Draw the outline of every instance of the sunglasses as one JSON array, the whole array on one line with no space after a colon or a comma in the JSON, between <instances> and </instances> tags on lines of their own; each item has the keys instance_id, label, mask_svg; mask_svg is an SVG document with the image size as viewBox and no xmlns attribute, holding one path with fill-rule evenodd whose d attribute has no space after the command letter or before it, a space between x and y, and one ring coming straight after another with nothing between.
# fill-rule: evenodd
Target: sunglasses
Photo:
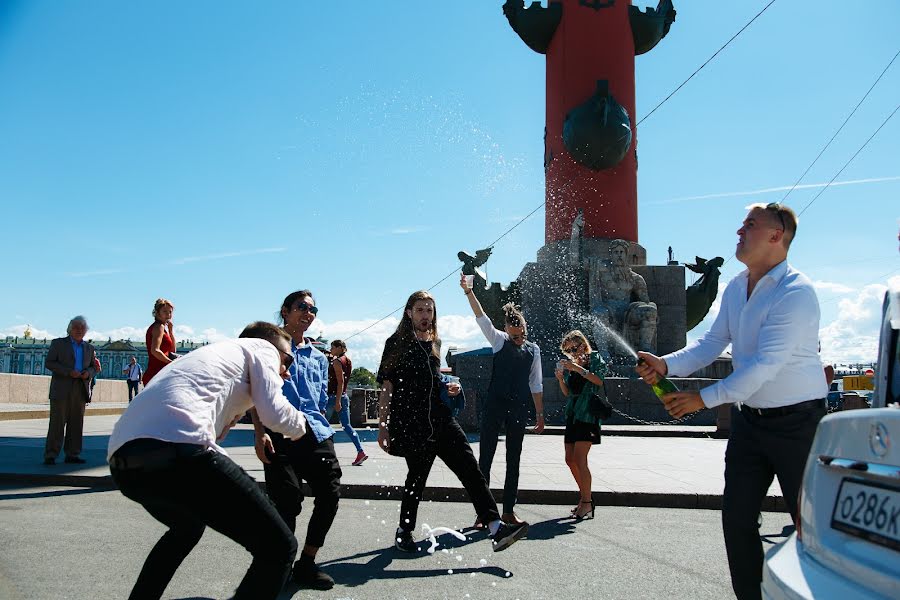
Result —
<instances>
[{"instance_id":1,"label":"sunglasses","mask_svg":"<svg viewBox=\"0 0 900 600\"><path fill-rule=\"evenodd\" d=\"M277 348L276 348L279 352L284 357L282 363L285 369L289 369L293 365L294 361L294 357L292 353L289 353Z\"/></svg>"},{"instance_id":2,"label":"sunglasses","mask_svg":"<svg viewBox=\"0 0 900 600\"><path fill-rule=\"evenodd\" d=\"M576 352L583 347L583 344L579 342L573 345L563 348L563 352L567 354L572 354Z\"/></svg>"},{"instance_id":3,"label":"sunglasses","mask_svg":"<svg viewBox=\"0 0 900 600\"><path fill-rule=\"evenodd\" d=\"M308 312L316 316L318 312L318 308L305 302L301 301L294 306L292 310L298 310L302 312Z\"/></svg>"},{"instance_id":4,"label":"sunglasses","mask_svg":"<svg viewBox=\"0 0 900 600\"><path fill-rule=\"evenodd\" d=\"M782 213L782 206L778 202L773 202L766 205L765 209L770 211L774 211L778 218L781 225L782 230L786 230L784 219Z\"/></svg>"}]
</instances>

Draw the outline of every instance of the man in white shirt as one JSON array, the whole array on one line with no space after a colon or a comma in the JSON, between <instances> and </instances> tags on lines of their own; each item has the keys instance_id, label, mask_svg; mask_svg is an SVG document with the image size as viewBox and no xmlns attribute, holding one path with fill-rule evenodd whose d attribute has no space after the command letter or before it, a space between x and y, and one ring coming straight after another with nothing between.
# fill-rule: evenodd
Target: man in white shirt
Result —
<instances>
[{"instance_id":1,"label":"man in white shirt","mask_svg":"<svg viewBox=\"0 0 900 600\"><path fill-rule=\"evenodd\" d=\"M276 598L287 578L298 548L296 539L255 480L228 457L218 443L249 408L255 407L263 424L290 439L298 439L306 433L306 420L303 414L290 405L280 390L293 359L289 335L274 325L257 321L243 330L239 339L220 342L197 349L160 372L136 397L114 427L109 443L108 457L113 480L125 496L142 505L152 516L169 528L148 556L132 591L131 598L160 598L179 565L200 539L207 525L242 545L253 555L253 561L233 598Z\"/></svg>"},{"instance_id":2,"label":"man in white shirt","mask_svg":"<svg viewBox=\"0 0 900 600\"><path fill-rule=\"evenodd\" d=\"M698 410L732 403L731 429L726 454L725 484L722 519L733 589L738 598L761 598L763 551L758 532L758 513L774 476L778 477L785 502L796 522L802 476L818 422L824 416L827 387L817 349L820 311L812 281L787 263L787 252L797 230L797 217L788 206L772 203L752 205L738 233L739 239L734 256L748 268L730 281L723 294L720 311L708 333L682 350L660 357L647 353L638 353L645 362L636 368L645 381L654 382L659 375L687 376L716 359L730 342L732 349L734 373L699 392L678 392L664 395L663 403L675 419Z\"/></svg>"},{"instance_id":3,"label":"man in white shirt","mask_svg":"<svg viewBox=\"0 0 900 600\"><path fill-rule=\"evenodd\" d=\"M131 356L129 365L124 368L122 372L126 375L126 382L128 387L129 403L138 392L140 383L143 375L143 371L141 365L137 363L136 356Z\"/></svg>"}]
</instances>

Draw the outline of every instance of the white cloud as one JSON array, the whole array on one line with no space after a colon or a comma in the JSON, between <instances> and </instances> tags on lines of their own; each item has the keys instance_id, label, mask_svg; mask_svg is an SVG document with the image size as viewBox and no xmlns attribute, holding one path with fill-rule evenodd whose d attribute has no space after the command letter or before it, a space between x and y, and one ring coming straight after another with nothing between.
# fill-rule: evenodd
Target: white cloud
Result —
<instances>
[{"instance_id":1,"label":"white cloud","mask_svg":"<svg viewBox=\"0 0 900 600\"><path fill-rule=\"evenodd\" d=\"M178 265L195 262L203 262L228 258L241 257L253 255L272 253L280 253L285 252L288 248L281 247L267 248L226 252L200 256L176 258L168 264Z\"/></svg>"},{"instance_id":2,"label":"white cloud","mask_svg":"<svg viewBox=\"0 0 900 600\"><path fill-rule=\"evenodd\" d=\"M50 339L58 337L64 332L64 328L59 332L54 332L25 324L20 324L5 328L0 331L0 338L13 337L17 337L22 338L26 329L30 328L32 333L32 337L36 339Z\"/></svg>"},{"instance_id":3,"label":"white cloud","mask_svg":"<svg viewBox=\"0 0 900 600\"><path fill-rule=\"evenodd\" d=\"M876 360L880 328L882 302L887 286L882 284L873 284L864 287L853 297L840 300L837 319L821 327L820 334L823 359L829 362L839 363L866 362ZM890 279L900 285L900 275Z\"/></svg>"},{"instance_id":4,"label":"white cloud","mask_svg":"<svg viewBox=\"0 0 900 600\"><path fill-rule=\"evenodd\" d=\"M855 288L850 287L840 283L823 281L813 281L814 287L818 290L822 290L838 294L848 294L856 291Z\"/></svg>"},{"instance_id":5,"label":"white cloud","mask_svg":"<svg viewBox=\"0 0 900 600\"><path fill-rule=\"evenodd\" d=\"M320 334L328 340L339 339L345 340L348 346L348 353L355 366L362 366L374 372L380 362L385 340L395 331L400 317L392 316L379 322L375 319L337 321L333 322L316 321L309 334L315 337ZM473 349L485 346L486 342L472 315L443 315L438 318L438 330L442 340L442 355L446 356L448 348Z\"/></svg>"}]
</instances>

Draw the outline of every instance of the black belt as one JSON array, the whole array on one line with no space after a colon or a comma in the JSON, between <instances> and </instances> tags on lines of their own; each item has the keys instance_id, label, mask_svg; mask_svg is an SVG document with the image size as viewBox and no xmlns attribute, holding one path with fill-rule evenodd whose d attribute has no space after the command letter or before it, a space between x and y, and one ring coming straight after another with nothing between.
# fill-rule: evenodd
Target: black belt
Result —
<instances>
[{"instance_id":1,"label":"black belt","mask_svg":"<svg viewBox=\"0 0 900 600\"><path fill-rule=\"evenodd\" d=\"M825 399L815 399L781 407L765 408L756 408L741 404L740 410L745 413L760 417L778 417L819 408L825 409Z\"/></svg>"},{"instance_id":2,"label":"black belt","mask_svg":"<svg viewBox=\"0 0 900 600\"><path fill-rule=\"evenodd\" d=\"M170 465L178 458L192 457L206 452L207 448L201 445L182 443L165 442L158 440L139 439L125 444L110 457L109 462L110 467L117 470L146 469L159 469Z\"/></svg>"}]
</instances>

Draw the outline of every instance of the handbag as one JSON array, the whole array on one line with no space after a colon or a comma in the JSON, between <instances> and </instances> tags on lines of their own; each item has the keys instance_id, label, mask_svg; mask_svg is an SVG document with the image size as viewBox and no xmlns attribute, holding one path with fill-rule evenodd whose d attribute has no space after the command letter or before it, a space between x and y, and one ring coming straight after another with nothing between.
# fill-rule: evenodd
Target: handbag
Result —
<instances>
[{"instance_id":1,"label":"handbag","mask_svg":"<svg viewBox=\"0 0 900 600\"><path fill-rule=\"evenodd\" d=\"M611 403L607 399L605 391L602 386L598 389L601 391L592 393L589 397L589 409L592 416L601 420L605 420L611 417L613 410Z\"/></svg>"}]
</instances>

